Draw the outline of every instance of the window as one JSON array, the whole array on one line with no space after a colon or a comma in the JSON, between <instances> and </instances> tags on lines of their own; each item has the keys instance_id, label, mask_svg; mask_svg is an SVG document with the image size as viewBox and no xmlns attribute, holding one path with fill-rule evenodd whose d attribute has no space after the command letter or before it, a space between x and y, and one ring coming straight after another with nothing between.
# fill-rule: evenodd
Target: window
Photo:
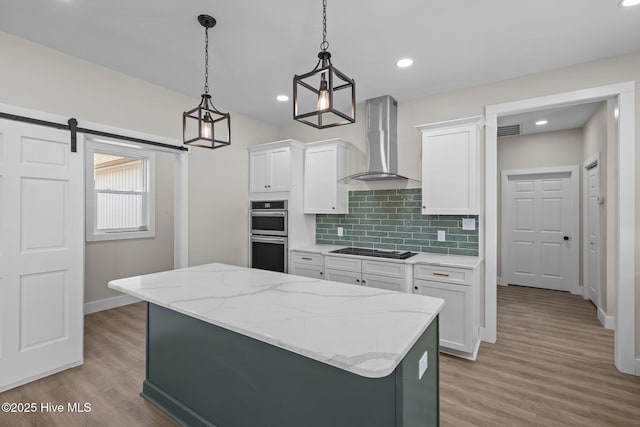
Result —
<instances>
[{"instance_id":1,"label":"window","mask_svg":"<svg viewBox=\"0 0 640 427\"><path fill-rule=\"evenodd\" d=\"M115 142L107 143L86 139L86 241L155 237L155 153L138 148L131 144Z\"/></svg>"}]
</instances>

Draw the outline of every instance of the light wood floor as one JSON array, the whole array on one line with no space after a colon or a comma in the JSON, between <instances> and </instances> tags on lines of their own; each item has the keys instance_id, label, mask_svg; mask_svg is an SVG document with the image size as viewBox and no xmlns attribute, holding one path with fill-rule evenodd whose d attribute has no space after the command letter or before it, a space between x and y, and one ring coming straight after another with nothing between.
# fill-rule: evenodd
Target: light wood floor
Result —
<instances>
[{"instance_id":1,"label":"light wood floor","mask_svg":"<svg viewBox=\"0 0 640 427\"><path fill-rule=\"evenodd\" d=\"M441 426L640 426L640 378L621 374L613 367L613 333L602 328L596 318L595 308L580 297L558 292L510 286L498 288L498 343L494 345L482 343L477 362L471 362L445 355L441 356ZM85 361L84 365L0 394L0 402L91 402L92 412L83 414L0 414L0 426L176 426L169 418L138 396L145 371L145 305L141 303L85 316Z\"/></svg>"},{"instance_id":2,"label":"light wood floor","mask_svg":"<svg viewBox=\"0 0 640 427\"><path fill-rule=\"evenodd\" d=\"M562 292L515 286L504 287L498 286L498 332L496 345L481 343L477 362L471 362L445 355L441 356L441 425L446 426L636 426L640 426L640 378L619 373L613 365L613 332L603 328L597 319L595 307L581 297Z\"/></svg>"}]
</instances>

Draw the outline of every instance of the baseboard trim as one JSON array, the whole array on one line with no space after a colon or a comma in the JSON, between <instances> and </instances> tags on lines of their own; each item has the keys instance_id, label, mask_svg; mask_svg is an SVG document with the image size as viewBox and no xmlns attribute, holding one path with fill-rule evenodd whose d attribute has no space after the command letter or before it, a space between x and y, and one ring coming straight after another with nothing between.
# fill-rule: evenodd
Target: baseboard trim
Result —
<instances>
[{"instance_id":1,"label":"baseboard trim","mask_svg":"<svg viewBox=\"0 0 640 427\"><path fill-rule=\"evenodd\" d=\"M500 276L498 276L497 279L497 284L501 286L508 286L508 283L502 280L504 279Z\"/></svg>"},{"instance_id":2,"label":"baseboard trim","mask_svg":"<svg viewBox=\"0 0 640 427\"><path fill-rule=\"evenodd\" d=\"M85 315L97 312L119 307L130 304L136 303L141 301L140 299L127 295L123 295L114 297L90 302L84 303L84 313Z\"/></svg>"},{"instance_id":3,"label":"baseboard trim","mask_svg":"<svg viewBox=\"0 0 640 427\"><path fill-rule=\"evenodd\" d=\"M26 384L46 377L60 372L83 364L83 359L62 366L51 370L46 371L41 373L13 383L1 386L0 387L0 393L4 392L9 390Z\"/></svg>"},{"instance_id":4,"label":"baseboard trim","mask_svg":"<svg viewBox=\"0 0 640 427\"><path fill-rule=\"evenodd\" d=\"M607 316L600 307L599 309L598 307L597 314L598 318L600 322L603 326L604 328L612 330L615 330L615 318L612 316Z\"/></svg>"},{"instance_id":5,"label":"baseboard trim","mask_svg":"<svg viewBox=\"0 0 640 427\"><path fill-rule=\"evenodd\" d=\"M151 403L179 424L182 425L210 427L216 427L216 426L182 403L165 391L152 383L146 378L143 383L143 390L139 395Z\"/></svg>"},{"instance_id":6,"label":"baseboard trim","mask_svg":"<svg viewBox=\"0 0 640 427\"><path fill-rule=\"evenodd\" d=\"M636 359L635 360L635 374L636 376L640 376L640 359L638 358Z\"/></svg>"},{"instance_id":7,"label":"baseboard trim","mask_svg":"<svg viewBox=\"0 0 640 427\"><path fill-rule=\"evenodd\" d=\"M474 361L476 360L478 352L480 345L480 340L476 341L473 351L470 353L464 352L457 350L451 349L444 347L439 347L440 352L448 354L462 358L467 360Z\"/></svg>"},{"instance_id":8,"label":"baseboard trim","mask_svg":"<svg viewBox=\"0 0 640 427\"><path fill-rule=\"evenodd\" d=\"M487 335L487 331L485 327L480 327L478 333L478 334L480 341L485 342L492 344L495 344L496 341L495 338L491 340Z\"/></svg>"}]
</instances>

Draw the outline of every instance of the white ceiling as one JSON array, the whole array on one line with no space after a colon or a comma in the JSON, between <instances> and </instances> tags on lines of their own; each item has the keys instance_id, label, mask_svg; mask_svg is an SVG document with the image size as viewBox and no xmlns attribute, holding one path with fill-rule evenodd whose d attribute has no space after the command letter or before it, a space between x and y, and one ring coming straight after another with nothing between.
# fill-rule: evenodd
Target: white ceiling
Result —
<instances>
[{"instance_id":1,"label":"white ceiling","mask_svg":"<svg viewBox=\"0 0 640 427\"><path fill-rule=\"evenodd\" d=\"M600 101L570 106L559 107L506 116L498 117L498 127L505 126L520 125L520 135L539 133L572 129L579 129L583 127L603 101ZM534 123L541 120L547 120L547 124L542 126L538 126Z\"/></svg>"},{"instance_id":2,"label":"white ceiling","mask_svg":"<svg viewBox=\"0 0 640 427\"><path fill-rule=\"evenodd\" d=\"M220 0L121 0L99 1L73 0L0 0L0 29L70 54L195 97L199 96L203 88L204 34L195 17L202 13L213 15L219 23L210 33L210 84L215 105L276 124L291 123L291 101L280 103L274 99L280 93L291 95L293 75L310 71L315 65L321 39L321 0L224 1ZM489 0L426 1L417 0L380 1L328 0L328 39L334 65L356 81L357 102L389 93L400 101L458 88L490 82L640 50L640 6L624 9L617 7L618 0L537 0L533 1ZM414 58L414 65L407 69L397 69L395 61L405 55Z\"/></svg>"}]
</instances>

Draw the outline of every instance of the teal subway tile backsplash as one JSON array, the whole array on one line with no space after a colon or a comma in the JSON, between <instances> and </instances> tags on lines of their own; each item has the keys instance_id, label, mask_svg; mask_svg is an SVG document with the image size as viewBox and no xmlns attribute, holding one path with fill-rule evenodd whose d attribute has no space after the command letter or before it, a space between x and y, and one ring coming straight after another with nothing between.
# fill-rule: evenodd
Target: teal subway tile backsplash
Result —
<instances>
[{"instance_id":1,"label":"teal subway tile backsplash","mask_svg":"<svg viewBox=\"0 0 640 427\"><path fill-rule=\"evenodd\" d=\"M316 215L316 243L396 250L402 250L478 256L478 217L467 215L421 215L421 189L401 189L399 190L373 190L349 192L349 214L328 215L320 214ZM476 222L476 230L462 230L462 218L474 218ZM445 230L446 242L437 242L437 230ZM337 227L344 227L343 237L337 237Z\"/></svg>"}]
</instances>

